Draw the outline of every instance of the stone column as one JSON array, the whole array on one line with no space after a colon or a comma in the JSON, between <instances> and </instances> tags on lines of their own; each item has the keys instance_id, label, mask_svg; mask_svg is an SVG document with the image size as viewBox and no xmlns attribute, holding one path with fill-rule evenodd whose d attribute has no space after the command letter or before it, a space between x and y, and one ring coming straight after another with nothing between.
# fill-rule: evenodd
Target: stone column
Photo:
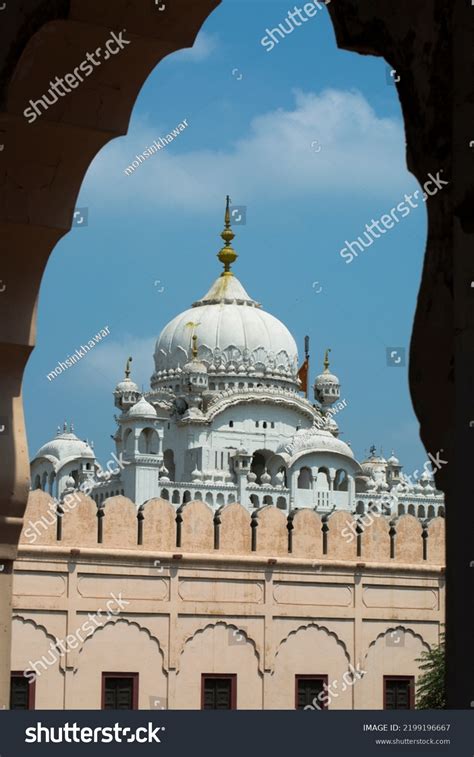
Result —
<instances>
[{"instance_id":1,"label":"stone column","mask_svg":"<svg viewBox=\"0 0 474 757\"><path fill-rule=\"evenodd\" d=\"M12 570L13 562L10 560L2 560L0 566L0 649L4 650L8 650L9 654L0 656L0 709L9 709L10 689L10 661L11 639L12 595L12 581L13 577Z\"/></svg>"}]
</instances>

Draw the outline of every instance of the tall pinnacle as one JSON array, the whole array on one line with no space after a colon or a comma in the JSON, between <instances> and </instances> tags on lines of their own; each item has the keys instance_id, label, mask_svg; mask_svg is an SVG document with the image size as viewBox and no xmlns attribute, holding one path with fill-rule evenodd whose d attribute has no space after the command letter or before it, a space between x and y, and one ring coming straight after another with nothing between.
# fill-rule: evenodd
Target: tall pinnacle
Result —
<instances>
[{"instance_id":1,"label":"tall pinnacle","mask_svg":"<svg viewBox=\"0 0 474 757\"><path fill-rule=\"evenodd\" d=\"M331 348L327 348L325 354L324 364L324 368L325 372L329 372L329 353L331 350Z\"/></svg>"},{"instance_id":2,"label":"tall pinnacle","mask_svg":"<svg viewBox=\"0 0 474 757\"><path fill-rule=\"evenodd\" d=\"M225 223L225 227L220 236L225 243L219 252L217 256L220 261L224 266L224 272L220 275L234 275L230 270L230 266L234 263L238 256L234 249L232 248L231 243L235 236L231 228L230 221L230 211L229 209L230 199L228 194L226 198Z\"/></svg>"}]
</instances>

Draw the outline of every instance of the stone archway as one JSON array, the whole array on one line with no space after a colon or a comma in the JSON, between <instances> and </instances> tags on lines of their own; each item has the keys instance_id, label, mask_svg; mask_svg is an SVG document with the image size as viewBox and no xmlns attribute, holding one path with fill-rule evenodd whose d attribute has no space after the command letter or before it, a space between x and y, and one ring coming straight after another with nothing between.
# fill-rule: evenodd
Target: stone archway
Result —
<instances>
[{"instance_id":1,"label":"stone archway","mask_svg":"<svg viewBox=\"0 0 474 757\"><path fill-rule=\"evenodd\" d=\"M0 316L0 419L5 428L0 437L0 560L4 568L0 573L0 706L8 706L12 569L30 483L21 391L22 374L35 340L35 317L38 292L46 262L57 241L69 230L80 183L92 159L107 141L125 133L136 96L148 74L167 53L191 45L206 16L219 4L219 0L173 0L163 16L142 0L113 3L27 0L17 10L12 3L2 17L4 59L0 116L1 172L0 214L4 248L10 252L2 261ZM466 474L474 448L474 435L463 413L454 414L454 405L470 408L468 392L474 376L472 297L472 247L474 195L471 188L474 157L466 124L473 123L474 95L469 74L474 26L474 15L468 3L401 0L396 6L379 0L340 0L327 4L341 49L384 57L399 74L398 89L406 126L408 167L423 185L428 174L443 168L455 188L439 193L427 203L429 222L428 239L410 353L410 388L425 449L452 462L436 471L437 488L447 493L447 612L448 706L469 709L472 697L469 671L473 666L474 607L463 599L473 593L472 548L464 533L474 531L474 511L457 505L472 499L474 485ZM58 71L72 71L87 51L101 45L111 30L126 30L133 44L133 56L126 50L93 73L92 77L30 126L22 114L30 99L47 91Z\"/></svg>"}]
</instances>

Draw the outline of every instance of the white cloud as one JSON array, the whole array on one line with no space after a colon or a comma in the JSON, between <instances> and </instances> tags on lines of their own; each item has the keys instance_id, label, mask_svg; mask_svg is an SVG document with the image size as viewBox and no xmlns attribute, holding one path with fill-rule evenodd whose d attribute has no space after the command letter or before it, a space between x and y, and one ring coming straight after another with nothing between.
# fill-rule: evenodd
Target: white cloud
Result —
<instances>
[{"instance_id":1,"label":"white cloud","mask_svg":"<svg viewBox=\"0 0 474 757\"><path fill-rule=\"evenodd\" d=\"M147 159L129 177L123 173L134 157L166 131L151 128L143 123L135 123L128 137L106 147L94 162L85 185L88 199L92 193L98 199L110 196L111 191L150 207L196 210L215 206L229 190L234 203L246 203L255 198L288 197L346 194L354 196L364 193L372 195L393 194L393 190L405 192L413 183L405 166L405 141L402 123L397 119L379 117L360 92L329 89L318 94L295 91L295 107L290 110L278 109L255 117L249 125L248 132L227 149L186 150L186 141L193 128L192 114L183 114L190 125L170 145Z\"/></svg>"},{"instance_id":2,"label":"white cloud","mask_svg":"<svg viewBox=\"0 0 474 757\"><path fill-rule=\"evenodd\" d=\"M150 378L154 370L153 356L156 337L139 338L124 334L117 340L105 339L73 366L68 369L68 376L84 389L91 390L104 390L112 393L118 382L123 379L127 357L132 356L131 377L138 385L141 391L142 383L146 392L149 388Z\"/></svg>"},{"instance_id":3,"label":"white cloud","mask_svg":"<svg viewBox=\"0 0 474 757\"><path fill-rule=\"evenodd\" d=\"M200 31L192 47L178 51L167 59L177 63L186 62L201 62L210 57L213 52L217 49L218 44L216 35L213 35L205 31Z\"/></svg>"}]
</instances>

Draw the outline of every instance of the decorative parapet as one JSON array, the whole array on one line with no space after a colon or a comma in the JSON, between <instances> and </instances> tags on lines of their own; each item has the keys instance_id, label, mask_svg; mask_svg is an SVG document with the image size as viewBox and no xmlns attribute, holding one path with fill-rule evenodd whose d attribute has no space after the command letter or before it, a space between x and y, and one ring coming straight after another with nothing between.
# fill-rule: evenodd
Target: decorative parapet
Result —
<instances>
[{"instance_id":1,"label":"decorative parapet","mask_svg":"<svg viewBox=\"0 0 474 757\"><path fill-rule=\"evenodd\" d=\"M20 543L25 550L30 546L68 546L75 549L88 548L115 550L121 554L129 550L175 554L179 552L214 555L265 555L270 559L299 558L324 562L338 560L350 563L388 563L418 566L444 566L444 519L434 517L425 528L414 516L404 515L393 520L380 514L363 523L346 512L339 511L322 517L311 509L294 510L288 515L281 509L270 505L255 509L252 513L239 503L225 504L216 511L201 501L188 502L176 509L166 500L152 499L139 508L127 498L120 496L109 498L100 509L90 498L79 495L74 506L58 515L55 500L38 489L30 494Z\"/></svg>"}]
</instances>

